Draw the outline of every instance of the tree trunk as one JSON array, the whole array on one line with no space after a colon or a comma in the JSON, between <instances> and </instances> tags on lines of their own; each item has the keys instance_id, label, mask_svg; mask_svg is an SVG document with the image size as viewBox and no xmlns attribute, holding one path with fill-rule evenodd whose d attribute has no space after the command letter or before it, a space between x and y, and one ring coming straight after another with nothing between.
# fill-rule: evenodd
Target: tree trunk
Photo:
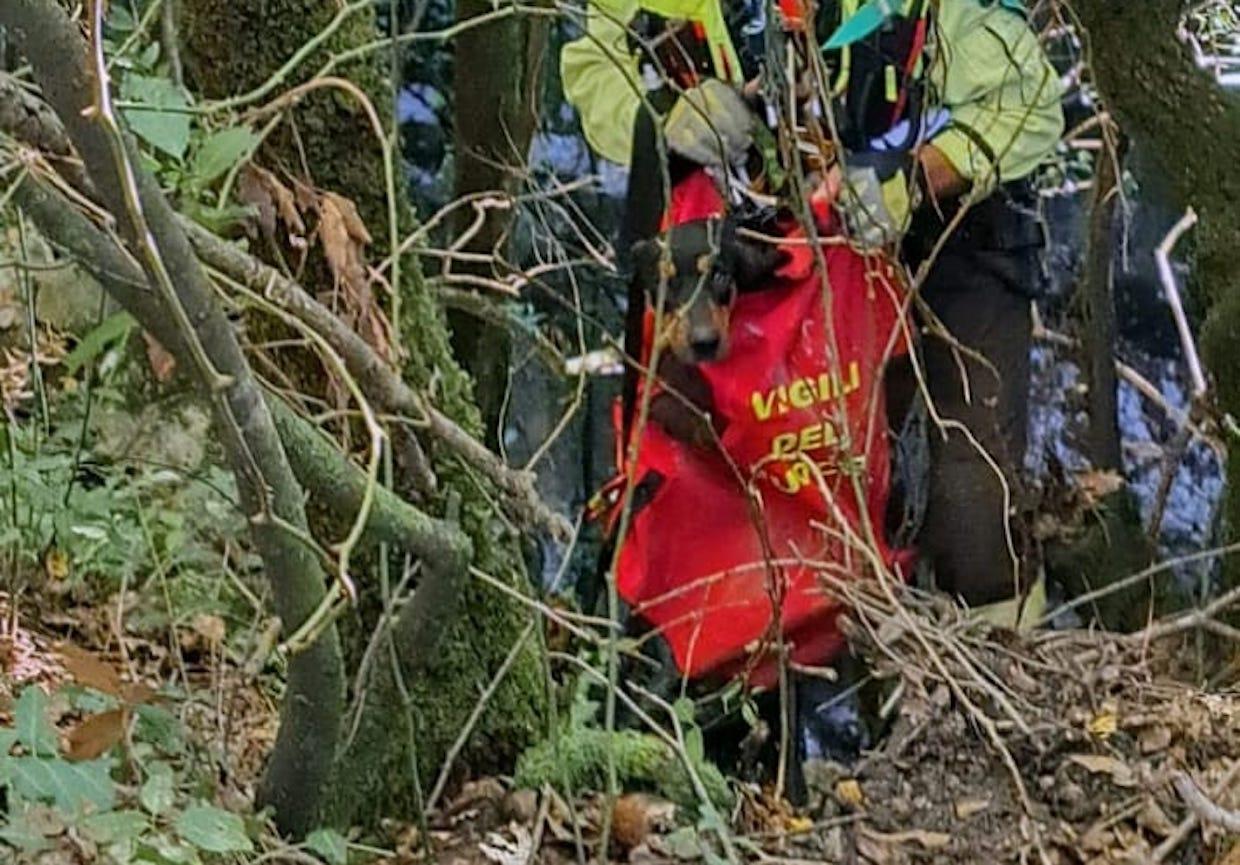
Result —
<instances>
[{"instance_id":1,"label":"tree trunk","mask_svg":"<svg viewBox=\"0 0 1240 865\"><path fill-rule=\"evenodd\" d=\"M1186 4L1183 0L1145 0L1138 11L1129 0L1074 0L1074 7L1087 30L1095 78L1109 108L1117 115L1124 132L1150 152L1152 169L1180 208L1194 207L1202 219L1194 234L1194 294L1207 313L1201 335L1204 360L1212 375L1219 411L1240 417L1240 280L1234 266L1236 248L1240 248L1240 162L1235 157L1236 142L1240 140L1240 100L1228 93L1195 64L1189 47L1180 42L1175 33ZM1240 458L1228 459L1225 519L1232 533L1240 526ZM1240 561L1233 557L1225 561L1225 576L1230 585L1240 582Z\"/></svg>"},{"instance_id":2,"label":"tree trunk","mask_svg":"<svg viewBox=\"0 0 1240 865\"><path fill-rule=\"evenodd\" d=\"M366 709L340 749L330 817L335 823L368 822L390 813L408 817L419 800L416 781L429 786L484 689L529 621L530 610L473 579L465 582L456 618L432 654L400 629L393 635L410 698L407 706L385 646L376 656L372 678L362 689ZM181 0L186 69L190 85L212 98L236 95L263 83L342 9L336 0ZM363 111L337 91L321 91L304 100L260 155L262 161L311 178L317 187L342 194L355 202L375 241L376 258L387 253L387 199L380 149ZM477 436L483 428L469 378L453 358L443 311L423 280L416 255L402 258L400 335L406 355L402 374L411 387L430 393L441 411ZM494 511L492 483L451 454L426 442L439 483L440 500L429 507L442 515L453 510L473 546L476 567L520 589L527 588L517 539ZM460 763L482 772L509 769L514 755L543 730L544 692L539 661L531 646L512 667L495 695ZM284 83L285 87L304 81L335 53L379 39L371 10L356 14ZM379 54L336 68L366 92L388 124L392 94ZM400 178L397 189L401 235L413 230L416 221ZM365 647L363 634L353 654Z\"/></svg>"},{"instance_id":3,"label":"tree trunk","mask_svg":"<svg viewBox=\"0 0 1240 865\"><path fill-rule=\"evenodd\" d=\"M547 42L545 19L513 16L465 31L454 40L454 191L457 197L488 191L513 194L519 191L538 114L537 91L541 76L541 58ZM508 331L461 311L452 311L450 317L456 351L474 377L488 443L495 444L502 433L497 429L508 384L510 341ZM503 255L515 211L491 209L464 252ZM494 10L491 0L456 0L456 16L458 23ZM453 270L485 276L504 275L494 264L456 263ZM471 207L459 208L453 225L457 236L469 228L476 215Z\"/></svg>"}]
</instances>

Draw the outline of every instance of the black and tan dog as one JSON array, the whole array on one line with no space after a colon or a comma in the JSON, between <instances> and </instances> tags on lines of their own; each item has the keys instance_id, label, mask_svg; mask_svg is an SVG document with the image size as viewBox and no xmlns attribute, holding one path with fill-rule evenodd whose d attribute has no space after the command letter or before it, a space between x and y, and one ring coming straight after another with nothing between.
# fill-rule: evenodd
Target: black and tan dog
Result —
<instances>
[{"instance_id":1,"label":"black and tan dog","mask_svg":"<svg viewBox=\"0 0 1240 865\"><path fill-rule=\"evenodd\" d=\"M717 419L711 420L713 401L709 386L698 369L698 364L721 361L728 354L731 307L739 294L767 289L786 254L772 243L741 237L735 220L715 218L688 222L675 226L660 237L635 244L632 251L633 298L642 298L647 307L661 314L653 331L661 341L658 378L662 386L651 402L651 418L676 439L699 446L711 446L720 432ZM625 393L629 406L636 393L637 376L631 376L632 394Z\"/></svg>"}]
</instances>

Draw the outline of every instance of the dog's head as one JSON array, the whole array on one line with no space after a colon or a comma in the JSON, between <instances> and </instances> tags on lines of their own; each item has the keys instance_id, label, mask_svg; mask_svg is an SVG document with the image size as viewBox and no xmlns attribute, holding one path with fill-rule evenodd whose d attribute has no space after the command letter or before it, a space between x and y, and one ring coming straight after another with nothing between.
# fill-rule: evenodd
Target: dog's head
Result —
<instances>
[{"instance_id":1,"label":"dog's head","mask_svg":"<svg viewBox=\"0 0 1240 865\"><path fill-rule=\"evenodd\" d=\"M721 361L727 354L731 307L738 293L761 289L783 260L783 254L775 245L740 239L731 220L713 218L684 223L674 227L657 240L642 241L633 247L634 278L639 281L652 308L659 309L659 292L663 292L663 332L673 353L684 363Z\"/></svg>"}]
</instances>

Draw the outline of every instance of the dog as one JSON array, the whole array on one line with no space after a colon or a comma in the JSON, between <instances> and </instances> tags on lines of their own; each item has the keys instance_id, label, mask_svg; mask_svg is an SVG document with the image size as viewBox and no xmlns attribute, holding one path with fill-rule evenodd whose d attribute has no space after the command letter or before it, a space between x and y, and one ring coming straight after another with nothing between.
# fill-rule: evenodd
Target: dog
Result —
<instances>
[{"instance_id":1,"label":"dog","mask_svg":"<svg viewBox=\"0 0 1240 865\"><path fill-rule=\"evenodd\" d=\"M729 328L732 305L740 294L767 289L788 254L775 244L741 237L738 220L729 217L697 220L676 225L660 237L636 243L632 250L632 273L636 284L630 296L643 297L649 308L662 313L654 329L662 343L657 375L662 387L651 400L650 417L674 439L699 447L713 447L723 430L718 419L712 417L714 405L710 388L697 365L724 360L729 350Z\"/></svg>"}]
</instances>

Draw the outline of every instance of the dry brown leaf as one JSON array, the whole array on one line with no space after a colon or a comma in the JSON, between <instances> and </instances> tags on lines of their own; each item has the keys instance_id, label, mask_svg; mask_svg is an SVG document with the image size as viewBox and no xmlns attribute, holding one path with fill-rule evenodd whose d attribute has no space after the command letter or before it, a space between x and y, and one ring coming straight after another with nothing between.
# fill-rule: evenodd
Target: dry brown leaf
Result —
<instances>
[{"instance_id":1,"label":"dry brown leaf","mask_svg":"<svg viewBox=\"0 0 1240 865\"><path fill-rule=\"evenodd\" d=\"M947 846L951 843L952 837L945 833L922 830L910 830L891 834L884 836L888 840L895 843L913 843L927 850L936 850Z\"/></svg>"},{"instance_id":2,"label":"dry brown leaf","mask_svg":"<svg viewBox=\"0 0 1240 865\"><path fill-rule=\"evenodd\" d=\"M127 709L118 708L87 717L67 734L66 739L67 744L66 755L70 760L89 760L97 758L122 741L127 720Z\"/></svg>"},{"instance_id":3,"label":"dry brown leaf","mask_svg":"<svg viewBox=\"0 0 1240 865\"><path fill-rule=\"evenodd\" d=\"M160 383L166 383L171 380L176 368L176 358L154 338L149 332L143 331L147 359L155 380Z\"/></svg>"},{"instance_id":4,"label":"dry brown leaf","mask_svg":"<svg viewBox=\"0 0 1240 865\"><path fill-rule=\"evenodd\" d=\"M146 703L156 696L157 690L144 683L139 682L125 685L121 696L123 702L130 706L138 706Z\"/></svg>"},{"instance_id":5,"label":"dry brown leaf","mask_svg":"<svg viewBox=\"0 0 1240 865\"><path fill-rule=\"evenodd\" d=\"M842 804L857 808L863 807L865 800L864 793L857 779L842 779L835 785L835 798Z\"/></svg>"},{"instance_id":6,"label":"dry brown leaf","mask_svg":"<svg viewBox=\"0 0 1240 865\"><path fill-rule=\"evenodd\" d=\"M71 644L64 643L56 646L56 651L64 667L78 684L118 698L124 697L124 688L119 671L112 665L104 661L94 654Z\"/></svg>"},{"instance_id":7,"label":"dry brown leaf","mask_svg":"<svg viewBox=\"0 0 1240 865\"><path fill-rule=\"evenodd\" d=\"M238 178L237 187L237 196L240 201L254 207L258 215L258 223L265 236L274 241L279 239L277 229L281 223L285 229L287 242L294 248L305 248L306 226L295 194L271 172L251 164L244 168Z\"/></svg>"},{"instance_id":8,"label":"dry brown leaf","mask_svg":"<svg viewBox=\"0 0 1240 865\"><path fill-rule=\"evenodd\" d=\"M1143 729L1139 735L1139 746L1142 754L1146 755L1165 750L1172 743L1172 734L1169 728L1162 726L1154 726Z\"/></svg>"},{"instance_id":9,"label":"dry brown leaf","mask_svg":"<svg viewBox=\"0 0 1240 865\"><path fill-rule=\"evenodd\" d=\"M360 218L352 201L334 193L326 193L319 202L319 237L323 247L325 256L335 278L352 292L359 296L354 300L361 300L363 294L369 295L368 281L366 276L364 262L365 247L371 243L371 238Z\"/></svg>"},{"instance_id":10,"label":"dry brown leaf","mask_svg":"<svg viewBox=\"0 0 1240 865\"><path fill-rule=\"evenodd\" d=\"M1137 822L1141 827L1158 836L1164 838L1176 831L1176 824L1171 820L1154 799L1150 798L1146 800L1141 811L1137 814Z\"/></svg>"},{"instance_id":11,"label":"dry brown leaf","mask_svg":"<svg viewBox=\"0 0 1240 865\"><path fill-rule=\"evenodd\" d=\"M957 801L954 806L954 810L958 819L965 820L988 809L991 803L989 799L973 798L965 798Z\"/></svg>"},{"instance_id":12,"label":"dry brown leaf","mask_svg":"<svg viewBox=\"0 0 1240 865\"><path fill-rule=\"evenodd\" d=\"M1124 485L1124 478L1116 471L1107 471L1092 470L1078 473L1076 477L1076 484L1082 495L1087 506L1095 506L1102 500L1121 489Z\"/></svg>"},{"instance_id":13,"label":"dry brown leaf","mask_svg":"<svg viewBox=\"0 0 1240 865\"><path fill-rule=\"evenodd\" d=\"M1069 761L1078 765L1095 774L1108 774L1117 786L1126 787L1133 787L1136 783L1136 778L1131 768L1116 758L1105 755L1073 754L1068 757Z\"/></svg>"}]
</instances>

